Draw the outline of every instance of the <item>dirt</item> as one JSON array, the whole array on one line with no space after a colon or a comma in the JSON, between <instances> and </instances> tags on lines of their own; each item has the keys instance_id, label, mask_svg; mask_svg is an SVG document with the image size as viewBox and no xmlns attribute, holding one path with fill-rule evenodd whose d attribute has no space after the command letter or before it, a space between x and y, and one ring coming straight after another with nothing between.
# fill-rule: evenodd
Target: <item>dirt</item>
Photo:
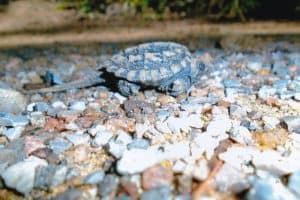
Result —
<instances>
[{"instance_id":1,"label":"dirt","mask_svg":"<svg viewBox=\"0 0 300 200\"><path fill-rule=\"evenodd\" d=\"M235 23L216 24L197 19L189 20L165 21L142 21L139 19L133 19L125 21L117 18L109 18L100 14L96 14L91 18L83 18L83 16L73 10L61 10L57 9L53 1L41 0L24 0L20 1L12 1L4 11L0 12L0 48L4 48L31 45L47 45L55 43L79 43L110 42L126 42L159 39L166 39L170 40L194 37L198 37L202 35L208 36L231 35L280 35L285 34L300 35L300 22L277 22L273 21L261 22Z\"/></svg>"}]
</instances>

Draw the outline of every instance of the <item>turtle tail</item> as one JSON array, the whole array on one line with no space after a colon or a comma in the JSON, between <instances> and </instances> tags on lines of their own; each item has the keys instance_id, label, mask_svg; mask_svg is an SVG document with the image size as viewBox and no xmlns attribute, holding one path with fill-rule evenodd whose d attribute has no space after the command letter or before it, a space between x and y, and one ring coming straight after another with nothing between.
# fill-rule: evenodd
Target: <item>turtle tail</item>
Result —
<instances>
[{"instance_id":1,"label":"turtle tail","mask_svg":"<svg viewBox=\"0 0 300 200\"><path fill-rule=\"evenodd\" d=\"M101 83L106 82L101 77L97 76L92 76L94 77L79 80L68 83L45 88L29 90L23 90L23 93L26 94L44 93L53 92L58 92L67 90L72 89L79 88L83 88L95 85Z\"/></svg>"}]
</instances>

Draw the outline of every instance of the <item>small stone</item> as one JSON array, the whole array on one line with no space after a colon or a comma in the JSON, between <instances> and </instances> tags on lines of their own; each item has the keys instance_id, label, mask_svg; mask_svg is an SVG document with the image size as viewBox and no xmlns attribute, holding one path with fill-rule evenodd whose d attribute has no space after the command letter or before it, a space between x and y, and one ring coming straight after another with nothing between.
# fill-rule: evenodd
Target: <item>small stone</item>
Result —
<instances>
[{"instance_id":1,"label":"small stone","mask_svg":"<svg viewBox=\"0 0 300 200\"><path fill-rule=\"evenodd\" d=\"M98 184L104 180L104 178L105 174L103 170L99 170L99 171L94 172L88 175L83 181L84 184Z\"/></svg>"},{"instance_id":2,"label":"small stone","mask_svg":"<svg viewBox=\"0 0 300 200\"><path fill-rule=\"evenodd\" d=\"M192 168L191 171L191 176L195 179L199 181L203 181L204 180L208 177L209 173L209 170L207 161L203 159L204 160L202 160L198 162L194 165L190 168ZM187 170L186 168L184 173L186 173L186 169Z\"/></svg>"},{"instance_id":3,"label":"small stone","mask_svg":"<svg viewBox=\"0 0 300 200\"><path fill-rule=\"evenodd\" d=\"M159 121L163 121L171 115L171 113L169 111L165 110L159 110L156 114L157 118Z\"/></svg>"},{"instance_id":4,"label":"small stone","mask_svg":"<svg viewBox=\"0 0 300 200\"><path fill-rule=\"evenodd\" d=\"M222 191L227 192L229 191L235 193L239 193L243 191L248 188L249 188L249 185L247 179L247 175L244 173L231 166L230 164L225 163L218 172L215 177L215 183L217 188Z\"/></svg>"},{"instance_id":5,"label":"small stone","mask_svg":"<svg viewBox=\"0 0 300 200\"><path fill-rule=\"evenodd\" d=\"M168 124L164 122L158 121L155 123L155 128L162 133L166 134L168 133L172 133L172 132L168 126Z\"/></svg>"},{"instance_id":6,"label":"small stone","mask_svg":"<svg viewBox=\"0 0 300 200\"><path fill-rule=\"evenodd\" d=\"M65 179L67 172L67 167L62 165L51 165L53 164L44 167L41 167L36 170L35 177L34 187L44 189L53 188L63 183Z\"/></svg>"},{"instance_id":7,"label":"small stone","mask_svg":"<svg viewBox=\"0 0 300 200\"><path fill-rule=\"evenodd\" d=\"M80 145L76 146L75 147L73 151L73 161L76 163L81 163L87 161L89 158L89 146L82 144L84 145Z\"/></svg>"},{"instance_id":8,"label":"small stone","mask_svg":"<svg viewBox=\"0 0 300 200\"><path fill-rule=\"evenodd\" d=\"M114 96L119 100L120 104L123 104L127 99L127 98L123 96L118 93L114 93Z\"/></svg>"},{"instance_id":9,"label":"small stone","mask_svg":"<svg viewBox=\"0 0 300 200\"><path fill-rule=\"evenodd\" d=\"M45 148L45 146L42 141L38 138L34 136L26 136L24 139L24 147L25 153L27 156L32 155L30 154L38 149Z\"/></svg>"},{"instance_id":10,"label":"small stone","mask_svg":"<svg viewBox=\"0 0 300 200\"><path fill-rule=\"evenodd\" d=\"M0 87L0 111L2 112L6 112L11 113L18 114L25 110L27 104L27 100L26 97L19 92L9 88Z\"/></svg>"},{"instance_id":11,"label":"small stone","mask_svg":"<svg viewBox=\"0 0 300 200\"><path fill-rule=\"evenodd\" d=\"M267 129L271 130L276 128L276 127L280 122L280 120L278 118L274 117L267 116L263 116L262 119L264 121L264 125L265 129Z\"/></svg>"},{"instance_id":12,"label":"small stone","mask_svg":"<svg viewBox=\"0 0 300 200\"><path fill-rule=\"evenodd\" d=\"M104 178L104 180L99 184L98 191L99 195L103 198L108 196L112 197L115 196L116 191L119 183L119 180L117 176L112 174L107 174Z\"/></svg>"},{"instance_id":13,"label":"small stone","mask_svg":"<svg viewBox=\"0 0 300 200\"><path fill-rule=\"evenodd\" d=\"M254 141L252 137L252 135L248 129L243 126L233 126L233 128L230 132L230 138L237 142L241 144L249 145L254 143Z\"/></svg>"},{"instance_id":14,"label":"small stone","mask_svg":"<svg viewBox=\"0 0 300 200\"><path fill-rule=\"evenodd\" d=\"M65 123L62 119L50 118L49 118L46 123L45 130L48 131L52 131L56 130L61 131L65 130Z\"/></svg>"},{"instance_id":15,"label":"small stone","mask_svg":"<svg viewBox=\"0 0 300 200\"><path fill-rule=\"evenodd\" d=\"M267 172L261 171L258 172L259 177L253 176L249 177L249 181L252 186L247 195L247 199L250 200L255 200L260 199L265 200L263 199L270 200L280 200L285 199L294 200L298 199L296 196L283 185L279 178L273 176Z\"/></svg>"},{"instance_id":16,"label":"small stone","mask_svg":"<svg viewBox=\"0 0 300 200\"><path fill-rule=\"evenodd\" d=\"M131 136L127 133L123 131L120 131L118 136L117 136L115 140L111 140L108 144L107 148L110 153L117 158L119 158L121 157L125 150L127 150L127 146L132 140Z\"/></svg>"},{"instance_id":17,"label":"small stone","mask_svg":"<svg viewBox=\"0 0 300 200\"><path fill-rule=\"evenodd\" d=\"M300 197L300 189L299 191L300 185L300 171L298 171L294 173L289 177L288 186L288 188L292 191L299 197Z\"/></svg>"},{"instance_id":18,"label":"small stone","mask_svg":"<svg viewBox=\"0 0 300 200\"><path fill-rule=\"evenodd\" d=\"M79 199L77 200L81 199L85 199L86 198L85 195L87 195L83 193L83 191L76 189L71 189L73 188L69 189L64 192L59 194L54 198L52 199L59 200L64 200Z\"/></svg>"},{"instance_id":19,"label":"small stone","mask_svg":"<svg viewBox=\"0 0 300 200\"><path fill-rule=\"evenodd\" d=\"M31 153L31 155L35 156L39 158L47 160L48 163L53 164L58 164L60 161L58 156L54 153L52 149L45 147L47 148L40 148Z\"/></svg>"},{"instance_id":20,"label":"small stone","mask_svg":"<svg viewBox=\"0 0 300 200\"><path fill-rule=\"evenodd\" d=\"M264 86L260 88L258 93L258 97L261 99L265 100L269 97L271 97L275 95L276 91L276 89L268 86Z\"/></svg>"},{"instance_id":21,"label":"small stone","mask_svg":"<svg viewBox=\"0 0 300 200\"><path fill-rule=\"evenodd\" d=\"M158 97L157 100L162 106L165 106L172 103L176 103L176 99L174 97L166 95L162 95Z\"/></svg>"},{"instance_id":22,"label":"small stone","mask_svg":"<svg viewBox=\"0 0 300 200\"><path fill-rule=\"evenodd\" d=\"M120 183L123 189L131 198L131 199L135 200L139 198L139 189L138 185L140 185L132 180L133 175L132 177L131 175L130 179L126 177L122 177ZM136 176L138 177L138 180L140 180L140 176Z\"/></svg>"},{"instance_id":23,"label":"small stone","mask_svg":"<svg viewBox=\"0 0 300 200\"><path fill-rule=\"evenodd\" d=\"M140 123L136 123L136 129L135 127L136 131L136 137L138 138L142 138L146 131L148 131L149 127L147 124L143 123L144 124Z\"/></svg>"},{"instance_id":24,"label":"small stone","mask_svg":"<svg viewBox=\"0 0 300 200\"><path fill-rule=\"evenodd\" d=\"M15 126L17 127L9 128L6 129L2 132L4 133L0 133L1 135L5 135L10 141L18 138L21 136L25 128L22 126Z\"/></svg>"},{"instance_id":25,"label":"small stone","mask_svg":"<svg viewBox=\"0 0 300 200\"><path fill-rule=\"evenodd\" d=\"M72 144L76 146L82 144L87 144L89 142L90 138L88 134L69 134L65 133L67 134L63 134L65 138L67 138Z\"/></svg>"},{"instance_id":26,"label":"small stone","mask_svg":"<svg viewBox=\"0 0 300 200\"><path fill-rule=\"evenodd\" d=\"M113 136L113 134L111 132L107 131L101 131L103 132L98 132L95 137L92 141L92 144L95 146L102 146L106 145Z\"/></svg>"},{"instance_id":27,"label":"small stone","mask_svg":"<svg viewBox=\"0 0 300 200\"><path fill-rule=\"evenodd\" d=\"M22 193L25 194L29 193L32 189L34 185L35 169L39 166L46 166L47 162L33 156L30 156L30 157L21 162L15 164L9 167L2 173L2 177L4 180L6 186L16 189L17 191Z\"/></svg>"},{"instance_id":28,"label":"small stone","mask_svg":"<svg viewBox=\"0 0 300 200\"><path fill-rule=\"evenodd\" d=\"M29 121L26 116L20 115L14 115L10 113L4 112L0 112L0 126L14 126L12 127L19 126L26 126L29 122Z\"/></svg>"},{"instance_id":29,"label":"small stone","mask_svg":"<svg viewBox=\"0 0 300 200\"><path fill-rule=\"evenodd\" d=\"M251 71L256 72L257 72L262 69L262 63L258 61L253 61L249 60L247 63L247 69L248 67Z\"/></svg>"},{"instance_id":30,"label":"small stone","mask_svg":"<svg viewBox=\"0 0 300 200\"><path fill-rule=\"evenodd\" d=\"M234 118L239 118L237 119L247 116L247 112L246 109L241 106L233 104L232 104L229 109L230 116Z\"/></svg>"},{"instance_id":31,"label":"small stone","mask_svg":"<svg viewBox=\"0 0 300 200\"><path fill-rule=\"evenodd\" d=\"M104 126L100 124L96 124L92 126L88 131L88 133L92 136L96 136L97 134L103 132L101 131L106 131L106 130L105 126Z\"/></svg>"},{"instance_id":32,"label":"small stone","mask_svg":"<svg viewBox=\"0 0 300 200\"><path fill-rule=\"evenodd\" d=\"M50 107L48 103L44 102L36 102L29 104L27 107L27 111L32 112L46 112L48 111Z\"/></svg>"},{"instance_id":33,"label":"small stone","mask_svg":"<svg viewBox=\"0 0 300 200\"><path fill-rule=\"evenodd\" d=\"M56 101L51 104L51 106L54 108L61 109L65 109L68 107L61 101Z\"/></svg>"},{"instance_id":34,"label":"small stone","mask_svg":"<svg viewBox=\"0 0 300 200\"><path fill-rule=\"evenodd\" d=\"M229 79L225 79L223 82L223 83L226 88L239 88L243 85L237 80Z\"/></svg>"},{"instance_id":35,"label":"small stone","mask_svg":"<svg viewBox=\"0 0 300 200\"><path fill-rule=\"evenodd\" d=\"M172 199L171 194L171 189L168 187L162 187L160 188L154 189L143 192L141 196L141 200L151 200L155 199L164 200L170 200Z\"/></svg>"},{"instance_id":36,"label":"small stone","mask_svg":"<svg viewBox=\"0 0 300 200\"><path fill-rule=\"evenodd\" d=\"M70 109L74 111L81 112L82 112L86 109L86 105L85 102L81 101L72 101L70 104Z\"/></svg>"},{"instance_id":37,"label":"small stone","mask_svg":"<svg viewBox=\"0 0 300 200\"><path fill-rule=\"evenodd\" d=\"M193 179L190 175L183 174L181 175L177 178L178 184L178 189L179 193L184 194L191 194L192 191Z\"/></svg>"},{"instance_id":38,"label":"small stone","mask_svg":"<svg viewBox=\"0 0 300 200\"><path fill-rule=\"evenodd\" d=\"M57 154L61 154L62 153L70 148L71 148L72 144L64 139L60 138L56 138L58 139L51 140L49 143L50 147L53 151L53 152Z\"/></svg>"},{"instance_id":39,"label":"small stone","mask_svg":"<svg viewBox=\"0 0 300 200\"><path fill-rule=\"evenodd\" d=\"M30 113L30 121L31 125L38 127L44 127L46 123L46 119L43 113L41 112L34 112Z\"/></svg>"},{"instance_id":40,"label":"small stone","mask_svg":"<svg viewBox=\"0 0 300 200\"><path fill-rule=\"evenodd\" d=\"M171 170L164 167L160 165L157 165L153 166L144 171L142 175L142 185L145 190L148 190L161 187L164 186L169 186L172 184L173 180L173 174Z\"/></svg>"},{"instance_id":41,"label":"small stone","mask_svg":"<svg viewBox=\"0 0 300 200\"><path fill-rule=\"evenodd\" d=\"M133 141L127 145L127 147L129 150L135 148L143 149L147 149L149 147L150 143L148 140L144 139L133 139Z\"/></svg>"},{"instance_id":42,"label":"small stone","mask_svg":"<svg viewBox=\"0 0 300 200\"><path fill-rule=\"evenodd\" d=\"M289 132L291 132L300 133L300 116L285 116L287 117L283 117L282 120L285 124L287 127Z\"/></svg>"}]
</instances>

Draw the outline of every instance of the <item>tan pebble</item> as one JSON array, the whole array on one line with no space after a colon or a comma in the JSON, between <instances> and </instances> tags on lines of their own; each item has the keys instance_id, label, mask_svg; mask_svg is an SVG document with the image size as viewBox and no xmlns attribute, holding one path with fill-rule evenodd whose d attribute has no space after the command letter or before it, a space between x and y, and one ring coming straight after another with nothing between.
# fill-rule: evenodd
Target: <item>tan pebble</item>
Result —
<instances>
[{"instance_id":1,"label":"tan pebble","mask_svg":"<svg viewBox=\"0 0 300 200\"><path fill-rule=\"evenodd\" d=\"M209 91L208 88L197 88L193 90L192 90L190 94L192 97L203 97L207 96Z\"/></svg>"},{"instance_id":2,"label":"tan pebble","mask_svg":"<svg viewBox=\"0 0 300 200\"><path fill-rule=\"evenodd\" d=\"M225 108L229 108L231 104L231 103L225 100L222 100L218 102L218 106L224 107Z\"/></svg>"},{"instance_id":3,"label":"tan pebble","mask_svg":"<svg viewBox=\"0 0 300 200\"><path fill-rule=\"evenodd\" d=\"M167 105L171 103L175 103L176 101L176 99L174 97L166 95L161 95L163 96L159 96L157 100L159 102L161 102L159 103L163 106Z\"/></svg>"},{"instance_id":4,"label":"tan pebble","mask_svg":"<svg viewBox=\"0 0 300 200\"><path fill-rule=\"evenodd\" d=\"M276 107L280 107L281 105L280 101L275 97L268 97L265 102L266 102L267 105Z\"/></svg>"},{"instance_id":5,"label":"tan pebble","mask_svg":"<svg viewBox=\"0 0 300 200\"><path fill-rule=\"evenodd\" d=\"M88 161L88 148L84 145L80 145L76 146L73 153L74 153L74 158L73 156L74 162L76 162L77 163L86 161L87 159Z\"/></svg>"},{"instance_id":6,"label":"tan pebble","mask_svg":"<svg viewBox=\"0 0 300 200\"><path fill-rule=\"evenodd\" d=\"M167 185L171 185L173 181L173 174L172 170L162 166L163 165L156 165L149 168L145 171L143 172L142 177L142 187L146 190L153 189L162 186Z\"/></svg>"},{"instance_id":7,"label":"tan pebble","mask_svg":"<svg viewBox=\"0 0 300 200\"><path fill-rule=\"evenodd\" d=\"M122 187L125 191L133 200L137 200L139 196L139 193L137 185L135 183L131 182L130 181L125 179L126 178L122 178L120 182L120 183Z\"/></svg>"}]
</instances>

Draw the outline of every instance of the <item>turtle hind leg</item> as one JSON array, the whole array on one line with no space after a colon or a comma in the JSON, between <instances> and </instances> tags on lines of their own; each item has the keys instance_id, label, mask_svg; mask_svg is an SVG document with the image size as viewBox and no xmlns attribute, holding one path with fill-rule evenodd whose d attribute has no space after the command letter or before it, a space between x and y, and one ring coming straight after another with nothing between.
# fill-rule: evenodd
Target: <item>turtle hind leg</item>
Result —
<instances>
[{"instance_id":1,"label":"turtle hind leg","mask_svg":"<svg viewBox=\"0 0 300 200\"><path fill-rule=\"evenodd\" d=\"M125 96L129 96L134 95L138 93L140 89L140 86L134 83L129 82L125 80L119 80L118 83L118 89L121 94Z\"/></svg>"}]
</instances>

